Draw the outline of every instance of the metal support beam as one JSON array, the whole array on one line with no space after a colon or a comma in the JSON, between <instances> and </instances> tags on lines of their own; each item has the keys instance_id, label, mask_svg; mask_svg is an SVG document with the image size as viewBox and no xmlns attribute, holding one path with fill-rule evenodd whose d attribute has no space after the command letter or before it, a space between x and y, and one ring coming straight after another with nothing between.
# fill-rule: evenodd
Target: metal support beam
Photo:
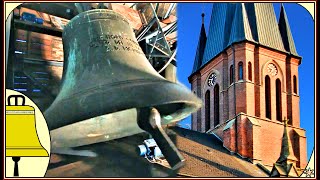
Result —
<instances>
[{"instance_id":1,"label":"metal support beam","mask_svg":"<svg viewBox=\"0 0 320 180\"><path fill-rule=\"evenodd\" d=\"M176 4L177 3L170 3L170 6L167 12L163 18L164 19L168 18L174 8L175 8Z\"/></svg>"},{"instance_id":2,"label":"metal support beam","mask_svg":"<svg viewBox=\"0 0 320 180\"><path fill-rule=\"evenodd\" d=\"M149 56L148 58L149 60L154 49L157 39L159 35L159 31L157 35L156 35L154 43L153 42L152 47L149 53Z\"/></svg>"},{"instance_id":3,"label":"metal support beam","mask_svg":"<svg viewBox=\"0 0 320 180\"><path fill-rule=\"evenodd\" d=\"M160 24L159 21L157 14L151 2L150 5L150 6L156 19L156 22L158 26L158 30L159 30L161 35L164 39L165 47L166 48L168 49L170 56L172 53L170 49L170 47L168 43L165 39L165 36L163 32Z\"/></svg>"},{"instance_id":4,"label":"metal support beam","mask_svg":"<svg viewBox=\"0 0 320 180\"><path fill-rule=\"evenodd\" d=\"M160 73L164 70L165 70L167 66L171 63L172 60L175 60L175 58L174 58L176 54L177 50L176 48L172 55L169 59L167 63L163 66L161 70L158 71L158 73Z\"/></svg>"},{"instance_id":5,"label":"metal support beam","mask_svg":"<svg viewBox=\"0 0 320 180\"><path fill-rule=\"evenodd\" d=\"M153 19L152 19L146 27L137 37L137 41L139 42L145 39L144 36L150 29L156 20L155 18Z\"/></svg>"},{"instance_id":6,"label":"metal support beam","mask_svg":"<svg viewBox=\"0 0 320 180\"><path fill-rule=\"evenodd\" d=\"M138 41L141 41L145 39L150 38L154 36L158 33L158 30L157 30L153 32L152 32L147 35L143 37L143 36L141 38L142 32L139 36L139 39ZM162 29L163 33L164 31L164 36L168 35L166 34L170 34L171 33L167 33L170 29L174 28L173 25L174 27L176 23L171 23L173 24L170 24L166 26L163 28ZM149 23L147 27L153 27L152 26L153 24L156 20L157 19L153 19L153 21ZM147 29L149 30L151 28ZM146 33L144 34L142 35L145 35Z\"/></svg>"}]
</instances>

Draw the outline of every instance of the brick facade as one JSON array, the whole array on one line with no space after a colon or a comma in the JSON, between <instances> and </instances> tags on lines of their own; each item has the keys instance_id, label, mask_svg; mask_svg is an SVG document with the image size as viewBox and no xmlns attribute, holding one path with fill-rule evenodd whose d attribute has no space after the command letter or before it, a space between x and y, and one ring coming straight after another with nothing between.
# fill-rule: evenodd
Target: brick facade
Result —
<instances>
[{"instance_id":1,"label":"brick facade","mask_svg":"<svg viewBox=\"0 0 320 180\"><path fill-rule=\"evenodd\" d=\"M196 73L189 78L192 90L205 103L205 92L210 91L210 130L222 139L224 146L231 151L237 153L243 157L249 158L254 163L259 162L268 167L272 167L279 157L281 148L281 140L283 132L283 124L281 121L286 117L290 119L288 129L293 148L293 151L298 160L296 163L297 167L304 168L307 162L306 153L306 141L305 130L300 128L298 67L300 63L301 58L284 53L273 49L244 41L235 44L222 52L215 57ZM206 132L206 116L204 105L200 110L192 115L192 129L202 132ZM219 85L219 124L213 128L215 114L214 109L214 89L215 85ZM217 74L214 86L209 86L207 82L208 78L213 73ZM235 82L230 82L230 66L234 64L235 71ZM243 79L239 79L239 63L242 62ZM266 106L266 101L270 101L270 114L271 118L267 118L268 110ZM266 87L266 76L270 77L270 90L268 91ZM251 80L249 80L250 72L248 67L251 62ZM269 100L266 100L266 89L270 95ZM294 83L294 75L297 82Z\"/></svg>"}]
</instances>

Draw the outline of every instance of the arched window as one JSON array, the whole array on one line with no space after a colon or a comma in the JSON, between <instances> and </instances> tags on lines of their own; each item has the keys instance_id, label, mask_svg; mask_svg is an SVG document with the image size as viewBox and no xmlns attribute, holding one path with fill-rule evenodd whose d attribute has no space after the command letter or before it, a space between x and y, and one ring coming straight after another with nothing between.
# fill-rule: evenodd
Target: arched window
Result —
<instances>
[{"instance_id":1,"label":"arched window","mask_svg":"<svg viewBox=\"0 0 320 180\"><path fill-rule=\"evenodd\" d=\"M281 82L278 78L276 81L276 116L277 120L281 122L282 120L282 103L281 96L282 98L281 93Z\"/></svg>"},{"instance_id":2,"label":"arched window","mask_svg":"<svg viewBox=\"0 0 320 180\"><path fill-rule=\"evenodd\" d=\"M233 65L231 65L230 68L230 73L229 71L230 75L230 83L231 85L234 81L234 74Z\"/></svg>"},{"instance_id":3,"label":"arched window","mask_svg":"<svg viewBox=\"0 0 320 180\"><path fill-rule=\"evenodd\" d=\"M242 80L243 78L243 62L239 62L238 65L238 80Z\"/></svg>"},{"instance_id":4,"label":"arched window","mask_svg":"<svg viewBox=\"0 0 320 180\"><path fill-rule=\"evenodd\" d=\"M297 93L297 79L295 75L293 77L293 90L296 95Z\"/></svg>"},{"instance_id":5,"label":"arched window","mask_svg":"<svg viewBox=\"0 0 320 180\"><path fill-rule=\"evenodd\" d=\"M252 65L250 61L248 64L248 78L251 82L252 80Z\"/></svg>"},{"instance_id":6,"label":"arched window","mask_svg":"<svg viewBox=\"0 0 320 180\"><path fill-rule=\"evenodd\" d=\"M271 98L270 83L270 77L267 75L265 78L265 102L266 114L266 118L272 119L271 118Z\"/></svg>"},{"instance_id":7,"label":"arched window","mask_svg":"<svg viewBox=\"0 0 320 180\"><path fill-rule=\"evenodd\" d=\"M218 125L219 123L219 86L217 83L214 88L214 127Z\"/></svg>"},{"instance_id":8,"label":"arched window","mask_svg":"<svg viewBox=\"0 0 320 180\"><path fill-rule=\"evenodd\" d=\"M207 92L205 94L205 131L208 131L210 128L210 93L208 89Z\"/></svg>"}]
</instances>

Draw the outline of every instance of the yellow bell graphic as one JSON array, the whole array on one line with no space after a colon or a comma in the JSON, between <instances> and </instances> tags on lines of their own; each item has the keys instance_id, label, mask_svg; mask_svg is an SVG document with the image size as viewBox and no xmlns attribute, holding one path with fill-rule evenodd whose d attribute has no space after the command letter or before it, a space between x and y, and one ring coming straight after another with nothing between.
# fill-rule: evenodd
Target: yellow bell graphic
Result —
<instances>
[{"instance_id":1,"label":"yellow bell graphic","mask_svg":"<svg viewBox=\"0 0 320 180\"><path fill-rule=\"evenodd\" d=\"M20 157L48 157L49 155L47 151L41 144L38 137L36 129L35 118L35 111L34 107L25 105L25 97L21 95L10 95L8 98L8 104L6 107L6 157L11 157L15 163L14 176L19 176L18 169L18 162L20 159ZM15 101L15 105L11 105L10 100L13 98ZM22 105L18 105L18 101L20 98L22 101Z\"/></svg>"}]
</instances>

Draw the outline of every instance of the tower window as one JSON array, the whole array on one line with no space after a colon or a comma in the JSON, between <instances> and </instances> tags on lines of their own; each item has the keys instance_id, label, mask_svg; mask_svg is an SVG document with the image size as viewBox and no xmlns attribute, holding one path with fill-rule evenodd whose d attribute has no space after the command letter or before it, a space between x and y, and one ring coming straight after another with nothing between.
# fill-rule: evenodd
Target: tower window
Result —
<instances>
[{"instance_id":1,"label":"tower window","mask_svg":"<svg viewBox=\"0 0 320 180\"><path fill-rule=\"evenodd\" d=\"M293 90L296 95L297 93L297 79L295 75L293 77Z\"/></svg>"},{"instance_id":2,"label":"tower window","mask_svg":"<svg viewBox=\"0 0 320 180\"><path fill-rule=\"evenodd\" d=\"M250 61L248 64L248 78L251 82L252 80L252 65Z\"/></svg>"},{"instance_id":3,"label":"tower window","mask_svg":"<svg viewBox=\"0 0 320 180\"><path fill-rule=\"evenodd\" d=\"M266 118L272 119L271 118L271 98L270 83L270 77L267 75L265 78L265 102L266 114Z\"/></svg>"},{"instance_id":4,"label":"tower window","mask_svg":"<svg viewBox=\"0 0 320 180\"><path fill-rule=\"evenodd\" d=\"M240 62L238 64L238 80L242 80L243 78L243 64L244 63Z\"/></svg>"},{"instance_id":5,"label":"tower window","mask_svg":"<svg viewBox=\"0 0 320 180\"><path fill-rule=\"evenodd\" d=\"M232 64L230 67L230 83L231 85L234 81L234 69Z\"/></svg>"},{"instance_id":6,"label":"tower window","mask_svg":"<svg viewBox=\"0 0 320 180\"><path fill-rule=\"evenodd\" d=\"M219 123L219 86L217 83L214 88L214 127L218 125Z\"/></svg>"},{"instance_id":7,"label":"tower window","mask_svg":"<svg viewBox=\"0 0 320 180\"><path fill-rule=\"evenodd\" d=\"M208 131L210 128L210 93L208 89L207 92L205 94L205 131Z\"/></svg>"},{"instance_id":8,"label":"tower window","mask_svg":"<svg viewBox=\"0 0 320 180\"><path fill-rule=\"evenodd\" d=\"M281 82L278 78L276 81L276 116L277 120L281 122L282 120L282 107L281 102L282 104L281 97Z\"/></svg>"}]
</instances>

